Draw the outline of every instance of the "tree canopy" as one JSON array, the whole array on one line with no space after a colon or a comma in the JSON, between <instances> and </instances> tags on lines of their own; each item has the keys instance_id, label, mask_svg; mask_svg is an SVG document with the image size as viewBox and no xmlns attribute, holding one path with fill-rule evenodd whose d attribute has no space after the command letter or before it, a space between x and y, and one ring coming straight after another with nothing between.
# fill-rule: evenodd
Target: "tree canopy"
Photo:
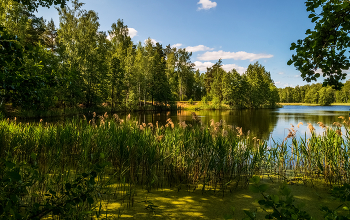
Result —
<instances>
[{"instance_id":1,"label":"tree canopy","mask_svg":"<svg viewBox=\"0 0 350 220\"><path fill-rule=\"evenodd\" d=\"M332 85L336 89L340 89L342 85L340 81L347 77L343 70L348 70L350 66L349 57L350 59L347 49L350 45L350 39L349 35L350 27L350 4L350 0L308 0L305 2L308 12L310 12L309 18L315 25L314 30L306 30L306 36L304 40L299 39L296 43L292 43L290 49L297 51L288 62L288 65L294 65L301 73L301 77L308 82L315 81L321 76L325 77L324 85Z\"/></svg>"}]
</instances>

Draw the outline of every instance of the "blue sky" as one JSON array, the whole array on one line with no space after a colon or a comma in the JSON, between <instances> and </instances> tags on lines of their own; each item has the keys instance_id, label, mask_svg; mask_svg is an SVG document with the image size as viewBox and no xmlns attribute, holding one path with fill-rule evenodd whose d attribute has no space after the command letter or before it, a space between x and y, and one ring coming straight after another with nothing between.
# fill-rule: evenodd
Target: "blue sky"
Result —
<instances>
[{"instance_id":1,"label":"blue sky","mask_svg":"<svg viewBox=\"0 0 350 220\"><path fill-rule=\"evenodd\" d=\"M134 43L142 42L149 37L161 43L164 47L169 44L194 52L191 59L201 71L205 71L207 66L210 66L217 62L219 58L223 58L224 70L230 70L234 67L238 72L243 73L250 63L260 62L269 71L277 87L282 88L287 86L306 85L293 65L288 67L287 62L294 52L289 50L291 43L304 38L306 30L314 26L310 20L303 0L217 0L98 0L82 0L86 4L82 7L87 10L93 10L97 12L100 19L100 30L105 31L110 30L111 24L119 19L123 19L125 24L129 27L129 31ZM59 21L57 12L54 8L48 9L40 8L38 14L48 20L53 18L57 27ZM322 78L317 81L322 83Z\"/></svg>"}]
</instances>

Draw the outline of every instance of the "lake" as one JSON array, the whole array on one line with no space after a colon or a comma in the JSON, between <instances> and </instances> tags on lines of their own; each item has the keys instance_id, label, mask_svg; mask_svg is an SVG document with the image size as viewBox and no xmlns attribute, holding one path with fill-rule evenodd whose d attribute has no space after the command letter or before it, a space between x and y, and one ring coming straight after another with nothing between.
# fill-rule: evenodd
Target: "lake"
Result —
<instances>
[{"instance_id":1,"label":"lake","mask_svg":"<svg viewBox=\"0 0 350 220\"><path fill-rule=\"evenodd\" d=\"M226 110L222 111L216 110L206 110L196 111L196 113L201 119L204 124L209 125L212 118L216 122L221 119L225 120L228 125L232 125L236 127L242 127L245 134L249 131L252 135L264 140L270 140L270 136L276 141L281 142L288 134L291 124L294 125L298 135L310 134L307 123L311 123L315 128L317 133L322 133L323 129L316 123L322 122L327 126L331 126L335 122L342 122L342 120L337 117L342 116L349 118L350 106L304 106L290 105L282 108L274 109L259 109L255 110L251 109L239 110ZM132 113L131 115L133 119L137 119L140 123L144 122L147 123L151 122L155 123L157 121L161 124L165 124L167 119L171 118L175 124L181 121L186 121L186 123L191 123L192 121L191 111L183 111L171 112L153 113L149 112L143 113ZM299 122L303 123L298 129L297 126ZM125 117L125 115L118 114L121 116Z\"/></svg>"}]
</instances>

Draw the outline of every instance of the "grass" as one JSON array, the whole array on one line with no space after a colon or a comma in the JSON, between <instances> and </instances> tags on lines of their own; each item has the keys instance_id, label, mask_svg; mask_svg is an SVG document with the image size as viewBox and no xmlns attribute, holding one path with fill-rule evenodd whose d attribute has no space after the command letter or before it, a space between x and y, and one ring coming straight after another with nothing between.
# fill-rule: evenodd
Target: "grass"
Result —
<instances>
[{"instance_id":1,"label":"grass","mask_svg":"<svg viewBox=\"0 0 350 220\"><path fill-rule=\"evenodd\" d=\"M74 119L54 124L44 122L23 124L10 119L0 121L0 158L6 158L9 154L14 161L31 161L31 154L36 153L40 172L47 178L38 185L33 186L31 191L44 193L43 190L52 187L60 187L66 180L74 178L78 173L87 172L95 162L108 160L111 164L103 178L112 177L111 193L104 196L102 200L108 215L145 217L151 216L162 218L177 212L175 218L198 217L203 216L209 219L222 218L223 215L230 215L233 205L239 210L252 207L256 204L249 197L256 198L246 190L252 175L270 176L275 184L284 181L290 183L302 201L317 200L317 193L313 196L306 193L307 189L318 189L349 183L350 172L349 165L349 134L347 129L350 123L347 119L343 118L331 128L318 123L324 130L323 135L315 135L313 125L308 125L312 135L308 138L295 139L297 127L290 128L287 138L292 138L292 143L287 145L285 141L268 146L265 142L242 132L242 128L235 128L222 121L216 122L212 120L210 126L203 126L198 116L193 112L192 123L181 122L176 125L169 118L166 125L152 124L138 124L128 116L125 121L116 115L110 116L106 114L99 116L94 115L93 120ZM296 187L301 185L309 187L301 190L299 195ZM346 127L346 133L341 134L341 126ZM320 196L326 199L326 193ZM325 199L325 204L330 200Z\"/></svg>"}]
</instances>

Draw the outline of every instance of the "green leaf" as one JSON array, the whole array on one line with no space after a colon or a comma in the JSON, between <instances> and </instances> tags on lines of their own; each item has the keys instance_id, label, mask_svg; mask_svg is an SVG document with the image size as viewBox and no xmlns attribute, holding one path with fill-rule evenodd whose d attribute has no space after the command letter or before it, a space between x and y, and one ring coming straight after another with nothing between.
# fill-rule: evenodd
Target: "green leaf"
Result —
<instances>
[{"instance_id":1,"label":"green leaf","mask_svg":"<svg viewBox=\"0 0 350 220\"><path fill-rule=\"evenodd\" d=\"M293 63L294 62L290 59L287 63L287 65L292 65Z\"/></svg>"},{"instance_id":2,"label":"green leaf","mask_svg":"<svg viewBox=\"0 0 350 220\"><path fill-rule=\"evenodd\" d=\"M33 151L31 154L32 155L30 155L33 160L36 160L37 156Z\"/></svg>"},{"instance_id":3,"label":"green leaf","mask_svg":"<svg viewBox=\"0 0 350 220\"><path fill-rule=\"evenodd\" d=\"M93 204L94 203L94 199L90 197L88 197L87 200L89 204Z\"/></svg>"},{"instance_id":4,"label":"green leaf","mask_svg":"<svg viewBox=\"0 0 350 220\"><path fill-rule=\"evenodd\" d=\"M259 186L259 188L261 192L265 192L268 188L268 185L267 184L263 184Z\"/></svg>"},{"instance_id":5,"label":"green leaf","mask_svg":"<svg viewBox=\"0 0 350 220\"><path fill-rule=\"evenodd\" d=\"M313 19L312 17L312 22L314 22L318 20L320 18L318 17L314 17Z\"/></svg>"},{"instance_id":6,"label":"green leaf","mask_svg":"<svg viewBox=\"0 0 350 220\"><path fill-rule=\"evenodd\" d=\"M253 176L250 180L251 182L255 184L259 184L260 180L260 177L258 176Z\"/></svg>"},{"instance_id":7,"label":"green leaf","mask_svg":"<svg viewBox=\"0 0 350 220\"><path fill-rule=\"evenodd\" d=\"M250 185L249 187L250 191L252 191L254 193L259 193L260 191L259 192L259 187L258 187L254 185Z\"/></svg>"}]
</instances>

